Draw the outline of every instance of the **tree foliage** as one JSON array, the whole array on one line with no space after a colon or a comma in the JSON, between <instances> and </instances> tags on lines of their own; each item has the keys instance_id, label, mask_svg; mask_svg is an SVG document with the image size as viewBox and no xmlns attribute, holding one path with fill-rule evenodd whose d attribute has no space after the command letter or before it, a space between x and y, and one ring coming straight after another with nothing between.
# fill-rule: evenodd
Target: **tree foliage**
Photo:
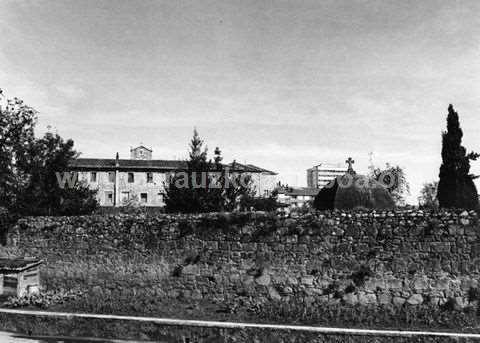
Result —
<instances>
[{"instance_id":1,"label":"tree foliage","mask_svg":"<svg viewBox=\"0 0 480 343\"><path fill-rule=\"evenodd\" d=\"M435 182L424 183L420 191L420 195L418 198L419 206L422 207L431 209L435 209L439 207L438 199L437 195L438 189L438 181L433 181Z\"/></svg>"},{"instance_id":2,"label":"tree foliage","mask_svg":"<svg viewBox=\"0 0 480 343\"><path fill-rule=\"evenodd\" d=\"M350 178L344 175L339 181L339 185L336 193L334 205L335 209L353 209L357 208L380 209L391 209L395 207L395 203L390 191L377 181L365 176L359 175L354 175Z\"/></svg>"},{"instance_id":3,"label":"tree foliage","mask_svg":"<svg viewBox=\"0 0 480 343\"><path fill-rule=\"evenodd\" d=\"M186 163L186 170L180 171L173 175L165 186L165 202L167 212L196 213L226 211L231 211L239 209L246 209L254 203L255 191L252 178L248 174L236 172L235 161L230 168L222 164L221 150L217 147L214 152L214 161L208 160L207 147L203 148L203 141L199 136L196 128L190 143L189 159Z\"/></svg>"},{"instance_id":4,"label":"tree foliage","mask_svg":"<svg viewBox=\"0 0 480 343\"><path fill-rule=\"evenodd\" d=\"M73 149L74 143L71 139L64 141L62 137L57 134L47 133L44 137L37 139L30 145L26 155L27 157L19 167L28 176L28 181L24 189L18 196L18 211L21 213L27 213L31 215L73 215L90 213L97 207L97 203L95 199L96 191L89 189L88 186L78 181L70 185L66 184L62 186L58 178L69 172L69 165L72 160L78 157L78 153Z\"/></svg>"},{"instance_id":5,"label":"tree foliage","mask_svg":"<svg viewBox=\"0 0 480 343\"><path fill-rule=\"evenodd\" d=\"M478 193L473 180L476 177L470 174L470 160L475 160L480 156L476 153L472 152L467 154L466 148L461 145L463 134L460 126L458 113L454 110L451 103L448 108L447 123L447 131L442 132L442 164L440 168L440 178L438 186L438 198L440 207L451 208L478 209L479 205L478 197Z\"/></svg>"},{"instance_id":6,"label":"tree foliage","mask_svg":"<svg viewBox=\"0 0 480 343\"><path fill-rule=\"evenodd\" d=\"M405 198L410 192L410 186L405 173L403 169L399 166L393 166L389 163L387 163L385 169L375 168L370 176L375 180L386 187L386 188L392 197L394 201L396 206L405 206Z\"/></svg>"},{"instance_id":7,"label":"tree foliage","mask_svg":"<svg viewBox=\"0 0 480 343\"><path fill-rule=\"evenodd\" d=\"M68 215L88 213L96 208L95 191L89 190L88 187L77 182L66 187L59 182L57 173L67 173L69 163L79 155L73 149L74 142L70 139L65 141L57 134L48 133L40 138L35 138L36 110L26 105L18 97L12 100L5 100L5 106L0 106L0 206L4 206L12 212L24 215Z\"/></svg>"},{"instance_id":8,"label":"tree foliage","mask_svg":"<svg viewBox=\"0 0 480 343\"><path fill-rule=\"evenodd\" d=\"M36 111L32 108L28 106L21 100L17 98L12 99L5 99L0 90L0 95L2 102L0 106L0 205L10 209L17 203L17 198L18 192L24 188L28 180L27 175L23 175L22 169L17 167L28 157L26 151L35 140L34 133L34 128L36 121Z\"/></svg>"}]
</instances>

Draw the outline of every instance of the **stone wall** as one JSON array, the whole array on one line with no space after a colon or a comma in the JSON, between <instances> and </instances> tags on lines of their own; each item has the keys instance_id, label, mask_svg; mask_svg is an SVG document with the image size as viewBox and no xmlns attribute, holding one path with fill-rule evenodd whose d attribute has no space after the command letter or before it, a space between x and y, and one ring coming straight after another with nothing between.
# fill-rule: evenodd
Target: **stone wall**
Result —
<instances>
[{"instance_id":1,"label":"stone wall","mask_svg":"<svg viewBox=\"0 0 480 343\"><path fill-rule=\"evenodd\" d=\"M39 217L21 219L9 234L9 244L22 254L44 258L46 262L42 274L48 288L78 286L112 289L123 287L151 291L153 295L222 301L238 301L252 299L260 303L275 300L296 301L307 304L337 303L373 305L415 305L425 303L441 305L448 301L452 306L463 307L476 300L478 292L480 245L480 225L474 212L445 212L399 211L395 212L329 212L305 215L295 218L282 217L261 213L233 214L133 216L117 215L70 217ZM135 270L133 274L122 274L125 266L119 265L119 261L132 264ZM86 265L80 270L67 268L70 262ZM112 272L108 278L105 269Z\"/></svg>"}]
</instances>

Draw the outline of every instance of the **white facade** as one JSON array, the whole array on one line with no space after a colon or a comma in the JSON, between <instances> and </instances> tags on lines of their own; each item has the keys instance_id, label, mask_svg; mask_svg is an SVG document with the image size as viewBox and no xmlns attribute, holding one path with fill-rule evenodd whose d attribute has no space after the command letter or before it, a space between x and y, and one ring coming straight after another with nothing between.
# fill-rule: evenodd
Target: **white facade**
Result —
<instances>
[{"instance_id":1,"label":"white facade","mask_svg":"<svg viewBox=\"0 0 480 343\"><path fill-rule=\"evenodd\" d=\"M322 163L307 170L307 186L310 188L318 188L320 189L324 187L332 180L339 176L344 175L347 171L347 167L342 165L341 163L336 164L330 163Z\"/></svg>"},{"instance_id":2,"label":"white facade","mask_svg":"<svg viewBox=\"0 0 480 343\"><path fill-rule=\"evenodd\" d=\"M97 190L97 199L101 206L121 206L129 201L134 201L142 205L155 207L160 206L164 206L163 196L164 186L163 186L167 179L168 172L146 172L106 171L97 171L85 172L79 172L79 179L87 184L89 188Z\"/></svg>"}]
</instances>

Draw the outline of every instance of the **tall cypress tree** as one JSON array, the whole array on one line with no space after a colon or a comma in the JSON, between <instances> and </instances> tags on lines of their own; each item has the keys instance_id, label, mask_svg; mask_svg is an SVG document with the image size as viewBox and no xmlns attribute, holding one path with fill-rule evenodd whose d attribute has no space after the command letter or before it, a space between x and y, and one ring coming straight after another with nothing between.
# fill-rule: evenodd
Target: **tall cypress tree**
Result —
<instances>
[{"instance_id":1,"label":"tall cypress tree","mask_svg":"<svg viewBox=\"0 0 480 343\"><path fill-rule=\"evenodd\" d=\"M438 198L440 207L447 208L454 208L475 209L479 209L479 202L477 190L473 180L475 177L470 174L470 160L476 160L480 155L473 152L467 154L465 149L461 144L463 133L460 127L458 113L454 110L451 103L448 108L447 125L447 131L442 132L442 164L440 168L440 178L438 188Z\"/></svg>"}]
</instances>

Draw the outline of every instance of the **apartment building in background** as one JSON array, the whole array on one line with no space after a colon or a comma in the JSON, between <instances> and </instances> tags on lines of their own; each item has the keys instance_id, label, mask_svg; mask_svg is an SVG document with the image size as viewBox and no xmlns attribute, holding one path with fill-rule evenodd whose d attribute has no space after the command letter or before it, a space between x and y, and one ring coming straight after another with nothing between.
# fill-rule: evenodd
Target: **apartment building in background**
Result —
<instances>
[{"instance_id":1,"label":"apartment building in background","mask_svg":"<svg viewBox=\"0 0 480 343\"><path fill-rule=\"evenodd\" d=\"M73 172L78 172L78 180L86 183L92 189L97 189L97 198L101 206L122 206L130 200L139 201L143 206L156 207L164 206L164 185L175 172L184 170L188 167L186 161L178 160L152 160L152 149L143 145L130 149L130 159L120 159L118 155L115 159L78 158L72 162L69 169ZM229 165L231 172L244 173L251 175L257 196L269 196L276 186L276 173L250 164L233 163Z\"/></svg>"},{"instance_id":2,"label":"apartment building in background","mask_svg":"<svg viewBox=\"0 0 480 343\"><path fill-rule=\"evenodd\" d=\"M330 181L339 176L343 175L347 172L348 168L344 165L340 163L321 163L307 170L307 184L308 188L315 188L320 189L327 185Z\"/></svg>"}]
</instances>

